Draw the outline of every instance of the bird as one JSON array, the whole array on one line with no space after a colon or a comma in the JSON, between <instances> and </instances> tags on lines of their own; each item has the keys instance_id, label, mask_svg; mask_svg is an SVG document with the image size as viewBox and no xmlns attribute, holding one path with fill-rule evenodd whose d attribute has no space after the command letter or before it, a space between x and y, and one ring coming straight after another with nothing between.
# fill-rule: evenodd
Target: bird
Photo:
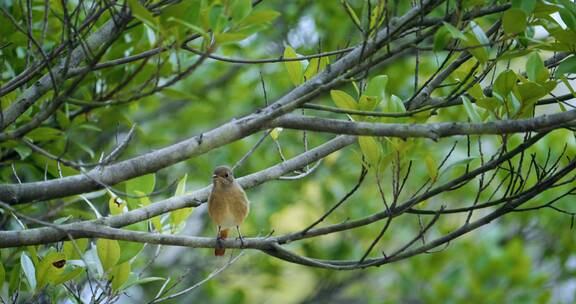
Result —
<instances>
[{"instance_id":1,"label":"bird","mask_svg":"<svg viewBox=\"0 0 576 304\"><path fill-rule=\"evenodd\" d=\"M208 212L211 219L217 226L217 241L220 245L220 241L226 239L231 228L235 227L243 247L243 238L240 232L239 226L243 223L249 212L249 202L245 192L241 186L234 178L232 170L226 166L220 166L215 168L212 175L213 185L208 201ZM219 245L214 252L215 256L223 256L226 250Z\"/></svg>"}]
</instances>

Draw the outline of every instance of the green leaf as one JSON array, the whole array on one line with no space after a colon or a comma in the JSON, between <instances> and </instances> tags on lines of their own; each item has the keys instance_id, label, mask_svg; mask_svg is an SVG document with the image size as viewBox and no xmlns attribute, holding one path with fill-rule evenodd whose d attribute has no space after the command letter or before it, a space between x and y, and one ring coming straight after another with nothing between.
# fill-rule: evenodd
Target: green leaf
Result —
<instances>
[{"instance_id":1,"label":"green leaf","mask_svg":"<svg viewBox=\"0 0 576 304\"><path fill-rule=\"evenodd\" d=\"M187 101L193 100L197 100L200 98L199 97L188 92L178 89L172 87L168 87L161 90L162 95L174 100L189 100Z\"/></svg>"},{"instance_id":2,"label":"green leaf","mask_svg":"<svg viewBox=\"0 0 576 304\"><path fill-rule=\"evenodd\" d=\"M32 245L26 247L27 250L30 255L31 260L32 260L34 265L38 265L39 262L37 250L36 246Z\"/></svg>"},{"instance_id":3,"label":"green leaf","mask_svg":"<svg viewBox=\"0 0 576 304\"><path fill-rule=\"evenodd\" d=\"M561 76L559 75L570 74L576 74L576 56L572 56L562 61L558 67L555 73L556 78Z\"/></svg>"},{"instance_id":4,"label":"green leaf","mask_svg":"<svg viewBox=\"0 0 576 304\"><path fill-rule=\"evenodd\" d=\"M141 4L138 0L127 0L129 6L131 10L133 16L152 28L156 30L158 23L156 19L148 9Z\"/></svg>"},{"instance_id":5,"label":"green leaf","mask_svg":"<svg viewBox=\"0 0 576 304\"><path fill-rule=\"evenodd\" d=\"M469 164L478 159L478 157L468 157L463 159L462 159L455 162L445 167L439 174L439 176L443 176L446 173L455 168L468 165Z\"/></svg>"},{"instance_id":6,"label":"green leaf","mask_svg":"<svg viewBox=\"0 0 576 304\"><path fill-rule=\"evenodd\" d=\"M545 66L538 53L534 51L529 57L526 64L526 72L529 80L538 83L543 83L547 81L549 76L548 70Z\"/></svg>"},{"instance_id":7,"label":"green leaf","mask_svg":"<svg viewBox=\"0 0 576 304\"><path fill-rule=\"evenodd\" d=\"M211 8L209 14L209 21L211 29L214 33L220 33L226 20L226 19L223 13L224 12L224 8L222 5L218 4L214 4Z\"/></svg>"},{"instance_id":8,"label":"green leaf","mask_svg":"<svg viewBox=\"0 0 576 304\"><path fill-rule=\"evenodd\" d=\"M21 279L21 273L22 267L18 264L14 264L10 273L9 278L9 293L12 294L18 290L20 289Z\"/></svg>"},{"instance_id":9,"label":"green leaf","mask_svg":"<svg viewBox=\"0 0 576 304\"><path fill-rule=\"evenodd\" d=\"M2 263L1 262L0 260L0 290L1 292L5 279L5 270Z\"/></svg>"},{"instance_id":10,"label":"green leaf","mask_svg":"<svg viewBox=\"0 0 576 304\"><path fill-rule=\"evenodd\" d=\"M155 216L150 219L150 220L155 229L159 232L162 233L163 227L161 221L161 216ZM141 196L140 201L142 205L143 206L147 206L151 204L149 197L143 195L145 194L137 191L137 195Z\"/></svg>"},{"instance_id":11,"label":"green leaf","mask_svg":"<svg viewBox=\"0 0 576 304\"><path fill-rule=\"evenodd\" d=\"M247 38L249 36L248 35L241 33L220 33L214 35L216 43L219 45L223 45L238 42L243 40Z\"/></svg>"},{"instance_id":12,"label":"green leaf","mask_svg":"<svg viewBox=\"0 0 576 304\"><path fill-rule=\"evenodd\" d=\"M470 23L470 27L475 37L478 41L480 44L485 45L490 44L490 41L481 27L476 23L472 21Z\"/></svg>"},{"instance_id":13,"label":"green leaf","mask_svg":"<svg viewBox=\"0 0 576 304\"><path fill-rule=\"evenodd\" d=\"M58 123L61 128L68 128L70 124L70 120L68 116L65 112L61 111L57 111L56 114L56 119Z\"/></svg>"},{"instance_id":14,"label":"green leaf","mask_svg":"<svg viewBox=\"0 0 576 304\"><path fill-rule=\"evenodd\" d=\"M518 85L515 91L516 94L512 94L519 97L521 105L518 112L518 117L523 118L531 117L533 113L534 106L538 99L546 95L549 91L543 86L537 83L533 82L526 82Z\"/></svg>"},{"instance_id":15,"label":"green leaf","mask_svg":"<svg viewBox=\"0 0 576 304\"><path fill-rule=\"evenodd\" d=\"M300 85L303 81L303 72L302 65L300 61L287 61L283 63L285 67L293 84L296 86ZM283 58L289 59L293 58L297 58L296 52L289 46L285 48Z\"/></svg>"},{"instance_id":16,"label":"green leaf","mask_svg":"<svg viewBox=\"0 0 576 304\"><path fill-rule=\"evenodd\" d=\"M574 97L576 98L576 92L570 83L563 74L561 77L562 84L563 83L565 85L573 96ZM558 100L559 104L563 104L559 101Z\"/></svg>"},{"instance_id":17,"label":"green leaf","mask_svg":"<svg viewBox=\"0 0 576 304\"><path fill-rule=\"evenodd\" d=\"M536 0L513 0L512 3L512 7L516 9L517 8L521 9L527 15L531 14L534 10L536 6Z\"/></svg>"},{"instance_id":18,"label":"green leaf","mask_svg":"<svg viewBox=\"0 0 576 304\"><path fill-rule=\"evenodd\" d=\"M433 46L433 51L436 52L442 51L447 45L450 39L450 34L447 28L446 27L442 27L435 33L434 37Z\"/></svg>"},{"instance_id":19,"label":"green leaf","mask_svg":"<svg viewBox=\"0 0 576 304\"><path fill-rule=\"evenodd\" d=\"M430 154L426 154L424 158L428 175L433 182L437 180L438 174L438 166L436 161L434 157Z\"/></svg>"},{"instance_id":20,"label":"green leaf","mask_svg":"<svg viewBox=\"0 0 576 304\"><path fill-rule=\"evenodd\" d=\"M118 292L122 286L127 280L130 274L131 268L130 264L129 262L125 262L114 267L110 275L111 279L111 283L113 292Z\"/></svg>"},{"instance_id":21,"label":"green leaf","mask_svg":"<svg viewBox=\"0 0 576 304\"><path fill-rule=\"evenodd\" d=\"M172 230L175 231L180 225L182 223L189 217L193 210L190 206L189 208L183 208L173 211L170 215L170 219L172 226ZM179 182L176 191L174 195L179 196L185 194L186 190L187 173Z\"/></svg>"},{"instance_id":22,"label":"green leaf","mask_svg":"<svg viewBox=\"0 0 576 304\"><path fill-rule=\"evenodd\" d=\"M378 105L381 99L378 98L374 96L370 96L362 95L359 100L358 105L360 110L365 111L373 111Z\"/></svg>"},{"instance_id":23,"label":"green leaf","mask_svg":"<svg viewBox=\"0 0 576 304\"><path fill-rule=\"evenodd\" d=\"M80 267L76 267L71 270L72 271L65 272L59 276L55 278L52 282L53 285L58 285L66 282L73 279L84 272L84 268Z\"/></svg>"},{"instance_id":24,"label":"green leaf","mask_svg":"<svg viewBox=\"0 0 576 304\"><path fill-rule=\"evenodd\" d=\"M469 47L468 52L474 56L480 63L485 63L489 58L488 46L479 46L481 45L485 45L489 43L489 41L481 27L474 22L470 22L471 32L466 33L467 40L463 42L463 46Z\"/></svg>"},{"instance_id":25,"label":"green leaf","mask_svg":"<svg viewBox=\"0 0 576 304\"><path fill-rule=\"evenodd\" d=\"M468 38L458 29L451 24L446 22L443 22L444 26L448 32L452 37L452 38L459 39L463 41L467 41Z\"/></svg>"},{"instance_id":26,"label":"green leaf","mask_svg":"<svg viewBox=\"0 0 576 304\"><path fill-rule=\"evenodd\" d=\"M480 123L483 121L482 120L475 107L466 96L461 96L462 99L464 107L469 118L473 123Z\"/></svg>"},{"instance_id":27,"label":"green leaf","mask_svg":"<svg viewBox=\"0 0 576 304\"><path fill-rule=\"evenodd\" d=\"M497 93L498 93L502 96L506 96L510 92L511 92L516 85L518 79L517 76L514 71L510 70L506 70L508 71L501 72L496 79L493 90Z\"/></svg>"},{"instance_id":28,"label":"green leaf","mask_svg":"<svg viewBox=\"0 0 576 304\"><path fill-rule=\"evenodd\" d=\"M82 150L86 152L91 158L94 158L95 154L91 147L84 143L77 141L72 142Z\"/></svg>"},{"instance_id":29,"label":"green leaf","mask_svg":"<svg viewBox=\"0 0 576 304\"><path fill-rule=\"evenodd\" d=\"M475 99L479 99L484 98L484 94L482 89L480 85L477 83L476 83L466 92Z\"/></svg>"},{"instance_id":30,"label":"green leaf","mask_svg":"<svg viewBox=\"0 0 576 304\"><path fill-rule=\"evenodd\" d=\"M341 2L351 18L355 25L361 28L362 28L362 24L360 20L355 12L352 7L348 4L346 0L341 0Z\"/></svg>"},{"instance_id":31,"label":"green leaf","mask_svg":"<svg viewBox=\"0 0 576 304\"><path fill-rule=\"evenodd\" d=\"M388 81L388 76L386 75L379 75L377 76L372 78L369 82L364 93L364 95L376 97L378 101L379 102L386 98L386 94Z\"/></svg>"},{"instance_id":32,"label":"green leaf","mask_svg":"<svg viewBox=\"0 0 576 304\"><path fill-rule=\"evenodd\" d=\"M120 251L121 253L119 258L116 264L121 264L125 262L129 261L136 256L141 252L144 246L144 243L125 241L118 241L118 245L120 246Z\"/></svg>"},{"instance_id":33,"label":"green leaf","mask_svg":"<svg viewBox=\"0 0 576 304\"><path fill-rule=\"evenodd\" d=\"M124 286L122 286L123 289L127 289L131 287L136 285L140 285L152 282L159 281L165 281L165 279L160 277L149 277L145 278L136 280L131 280L127 282L126 283Z\"/></svg>"},{"instance_id":34,"label":"green leaf","mask_svg":"<svg viewBox=\"0 0 576 304\"><path fill-rule=\"evenodd\" d=\"M304 80L308 80L312 78L317 74L323 71L325 68L329 63L329 58L327 57L323 57L319 58L314 58L309 61L308 65L304 74Z\"/></svg>"},{"instance_id":35,"label":"green leaf","mask_svg":"<svg viewBox=\"0 0 576 304\"><path fill-rule=\"evenodd\" d=\"M152 173L135 178L130 180L126 182L126 193L130 195L137 196L138 191L145 194L149 194L153 192L155 184L155 175ZM138 203L140 199L132 197L127 197L126 199L131 210L138 208Z\"/></svg>"},{"instance_id":36,"label":"green leaf","mask_svg":"<svg viewBox=\"0 0 576 304\"><path fill-rule=\"evenodd\" d=\"M31 290L36 290L37 283L36 278L35 271L35 267L32 261L25 252L22 252L20 262L21 262L21 266L29 285Z\"/></svg>"},{"instance_id":37,"label":"green leaf","mask_svg":"<svg viewBox=\"0 0 576 304\"><path fill-rule=\"evenodd\" d=\"M510 8L503 13L502 18L502 22L503 28L505 33L512 35L513 34L517 34L523 32L527 27L527 16L526 12L520 9L514 8Z\"/></svg>"},{"instance_id":38,"label":"green leaf","mask_svg":"<svg viewBox=\"0 0 576 304\"><path fill-rule=\"evenodd\" d=\"M84 253L88 245L88 239L78 239L73 241L75 242L78 249L78 250L76 249L72 241L67 241L63 243L62 252L66 257L67 260L73 260L80 259L82 254ZM78 251L79 250L80 250L80 254Z\"/></svg>"},{"instance_id":39,"label":"green leaf","mask_svg":"<svg viewBox=\"0 0 576 304\"><path fill-rule=\"evenodd\" d=\"M344 91L336 90L331 90L330 93L332 99L336 105L338 107L342 109L353 110L357 110L358 108L357 104L354 98L345 92Z\"/></svg>"},{"instance_id":40,"label":"green leaf","mask_svg":"<svg viewBox=\"0 0 576 304\"><path fill-rule=\"evenodd\" d=\"M66 255L61 252L53 252L49 252L39 264L36 273L37 287L38 291L48 284L53 282L63 273L66 262Z\"/></svg>"},{"instance_id":41,"label":"green leaf","mask_svg":"<svg viewBox=\"0 0 576 304\"><path fill-rule=\"evenodd\" d=\"M103 130L97 126L92 124L86 123L84 123L74 127L78 128L76 129L88 130L98 132L102 132Z\"/></svg>"},{"instance_id":42,"label":"green leaf","mask_svg":"<svg viewBox=\"0 0 576 304\"><path fill-rule=\"evenodd\" d=\"M381 145L377 141L374 137L366 136L358 136L358 140L362 153L366 158L366 160L371 166L376 167L381 158L383 153Z\"/></svg>"},{"instance_id":43,"label":"green leaf","mask_svg":"<svg viewBox=\"0 0 576 304\"><path fill-rule=\"evenodd\" d=\"M391 113L402 113L406 112L406 109L404 104L402 101L402 99L395 95L392 95L389 102L387 103L386 112Z\"/></svg>"},{"instance_id":44,"label":"green leaf","mask_svg":"<svg viewBox=\"0 0 576 304\"><path fill-rule=\"evenodd\" d=\"M501 105L497 98L495 97L485 97L476 100L476 105L492 112L495 112L497 108Z\"/></svg>"},{"instance_id":45,"label":"green leaf","mask_svg":"<svg viewBox=\"0 0 576 304\"><path fill-rule=\"evenodd\" d=\"M510 92L507 99L506 98L506 103L508 107L509 110L512 110L509 116L511 117L515 117L517 112L519 111L522 104L521 103L518 99L514 93Z\"/></svg>"},{"instance_id":46,"label":"green leaf","mask_svg":"<svg viewBox=\"0 0 576 304\"><path fill-rule=\"evenodd\" d=\"M30 156L32 152L31 148L22 144L18 144L18 145L14 147L14 149L18 154L21 160L23 160Z\"/></svg>"},{"instance_id":47,"label":"green leaf","mask_svg":"<svg viewBox=\"0 0 576 304\"><path fill-rule=\"evenodd\" d=\"M113 240L103 239L98 239L96 244L98 256L104 271L106 272L116 265L120 257L120 247L117 240Z\"/></svg>"},{"instance_id":48,"label":"green leaf","mask_svg":"<svg viewBox=\"0 0 576 304\"><path fill-rule=\"evenodd\" d=\"M559 7L555 5L551 5L540 2L536 2L534 10L534 16L540 18L544 18L548 17L552 14L558 12L559 8Z\"/></svg>"},{"instance_id":49,"label":"green leaf","mask_svg":"<svg viewBox=\"0 0 576 304\"><path fill-rule=\"evenodd\" d=\"M243 19L249 15L252 9L252 4L251 0L236 0L231 7L231 15L233 22L237 22Z\"/></svg>"},{"instance_id":50,"label":"green leaf","mask_svg":"<svg viewBox=\"0 0 576 304\"><path fill-rule=\"evenodd\" d=\"M178 23L183 25L192 30L202 35L205 39L209 39L210 38L207 32L202 28L198 26L188 22L172 17L169 17L166 21Z\"/></svg>"},{"instance_id":51,"label":"green leaf","mask_svg":"<svg viewBox=\"0 0 576 304\"><path fill-rule=\"evenodd\" d=\"M260 11L252 12L249 16L245 17L237 26L238 30L239 29L271 22L275 20L278 16L282 15L278 12L273 10L262 10Z\"/></svg>"},{"instance_id":52,"label":"green leaf","mask_svg":"<svg viewBox=\"0 0 576 304\"><path fill-rule=\"evenodd\" d=\"M183 1L179 3L169 5L161 10L160 23L163 27L169 18L173 18L182 20L186 20L186 22L193 24L197 24L199 15L201 9L202 1L193 0L189 1ZM167 27L168 29L171 27Z\"/></svg>"},{"instance_id":53,"label":"green leaf","mask_svg":"<svg viewBox=\"0 0 576 304\"><path fill-rule=\"evenodd\" d=\"M62 131L61 131L57 129L46 127L39 127L29 132L26 136L26 138L27 138L34 142L50 141L58 139L62 137Z\"/></svg>"},{"instance_id":54,"label":"green leaf","mask_svg":"<svg viewBox=\"0 0 576 304\"><path fill-rule=\"evenodd\" d=\"M559 0L559 2L563 5L559 7L559 13L561 18L570 30L575 31L576 31L576 4L570 1L566 0Z\"/></svg>"}]
</instances>

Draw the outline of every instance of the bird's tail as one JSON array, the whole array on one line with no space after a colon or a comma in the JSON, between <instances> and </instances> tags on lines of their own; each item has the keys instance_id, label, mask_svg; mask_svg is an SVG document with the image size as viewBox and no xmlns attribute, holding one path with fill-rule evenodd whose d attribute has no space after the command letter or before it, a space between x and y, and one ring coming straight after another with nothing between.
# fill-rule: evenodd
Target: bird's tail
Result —
<instances>
[{"instance_id":1,"label":"bird's tail","mask_svg":"<svg viewBox=\"0 0 576 304\"><path fill-rule=\"evenodd\" d=\"M228 235L229 229L221 229L219 234L218 237L221 241L222 240L226 239ZM225 253L225 248L216 248L214 252L215 256L223 256Z\"/></svg>"}]
</instances>

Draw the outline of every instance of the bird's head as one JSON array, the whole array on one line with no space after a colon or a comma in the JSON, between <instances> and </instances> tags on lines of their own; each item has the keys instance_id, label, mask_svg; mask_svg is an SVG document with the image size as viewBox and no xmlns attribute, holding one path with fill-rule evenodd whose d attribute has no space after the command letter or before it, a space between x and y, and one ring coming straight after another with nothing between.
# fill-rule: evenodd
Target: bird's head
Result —
<instances>
[{"instance_id":1,"label":"bird's head","mask_svg":"<svg viewBox=\"0 0 576 304\"><path fill-rule=\"evenodd\" d=\"M216 184L229 185L233 183L234 182L234 178L232 172L232 171L229 167L225 166L218 166L213 172L212 179L213 177L213 183Z\"/></svg>"}]
</instances>

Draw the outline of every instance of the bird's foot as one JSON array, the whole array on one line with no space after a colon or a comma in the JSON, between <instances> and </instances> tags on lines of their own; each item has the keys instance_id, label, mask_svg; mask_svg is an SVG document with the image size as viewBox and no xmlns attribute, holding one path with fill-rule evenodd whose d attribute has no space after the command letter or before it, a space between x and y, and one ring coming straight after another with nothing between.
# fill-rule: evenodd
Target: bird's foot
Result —
<instances>
[{"instance_id":1,"label":"bird's foot","mask_svg":"<svg viewBox=\"0 0 576 304\"><path fill-rule=\"evenodd\" d=\"M241 234L239 237L239 239L241 243L241 248L244 248L245 244L244 243L244 239Z\"/></svg>"}]
</instances>

